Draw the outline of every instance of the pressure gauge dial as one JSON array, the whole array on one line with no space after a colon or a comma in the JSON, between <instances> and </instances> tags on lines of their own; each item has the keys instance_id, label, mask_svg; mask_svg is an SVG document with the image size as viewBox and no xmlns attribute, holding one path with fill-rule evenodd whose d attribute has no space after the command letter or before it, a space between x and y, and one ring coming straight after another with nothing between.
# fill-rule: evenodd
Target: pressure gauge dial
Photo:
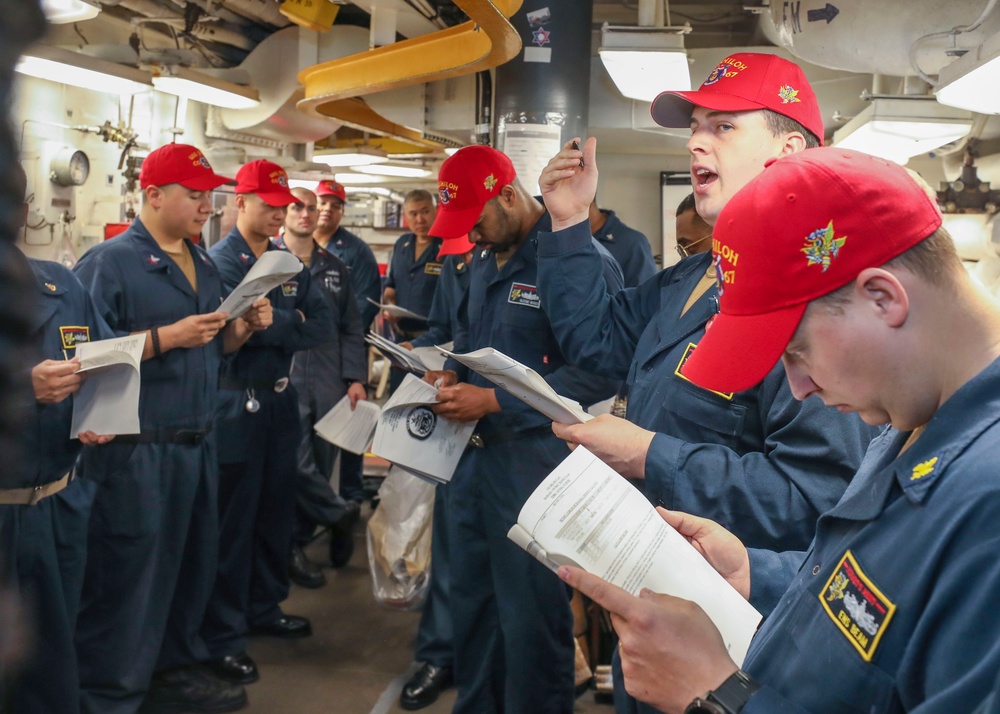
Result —
<instances>
[{"instance_id":1,"label":"pressure gauge dial","mask_svg":"<svg viewBox=\"0 0 1000 714\"><path fill-rule=\"evenodd\" d=\"M82 151L71 148L65 148L57 153L52 160L50 166L50 179L59 186L81 186L86 182L90 171L90 162L86 154Z\"/></svg>"}]
</instances>

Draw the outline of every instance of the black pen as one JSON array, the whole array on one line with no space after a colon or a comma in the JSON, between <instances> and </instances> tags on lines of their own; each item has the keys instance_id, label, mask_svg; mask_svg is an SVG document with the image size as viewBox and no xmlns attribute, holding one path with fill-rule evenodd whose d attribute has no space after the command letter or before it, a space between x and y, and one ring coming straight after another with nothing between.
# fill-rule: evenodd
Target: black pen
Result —
<instances>
[{"instance_id":1,"label":"black pen","mask_svg":"<svg viewBox=\"0 0 1000 714\"><path fill-rule=\"evenodd\" d=\"M580 148L579 144L575 139L572 143L572 148L575 150L580 150ZM582 168L584 167L584 161L582 157L581 157L579 161L579 167Z\"/></svg>"}]
</instances>

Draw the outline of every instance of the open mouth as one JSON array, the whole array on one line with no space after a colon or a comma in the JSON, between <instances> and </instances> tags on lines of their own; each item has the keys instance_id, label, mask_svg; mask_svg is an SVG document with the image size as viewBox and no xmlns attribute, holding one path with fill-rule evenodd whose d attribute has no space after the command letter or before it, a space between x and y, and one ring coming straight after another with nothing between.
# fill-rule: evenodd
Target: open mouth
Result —
<instances>
[{"instance_id":1,"label":"open mouth","mask_svg":"<svg viewBox=\"0 0 1000 714\"><path fill-rule=\"evenodd\" d=\"M699 167L693 170L692 173L694 181L694 186L697 188L706 188L718 179L718 175L708 169Z\"/></svg>"}]
</instances>

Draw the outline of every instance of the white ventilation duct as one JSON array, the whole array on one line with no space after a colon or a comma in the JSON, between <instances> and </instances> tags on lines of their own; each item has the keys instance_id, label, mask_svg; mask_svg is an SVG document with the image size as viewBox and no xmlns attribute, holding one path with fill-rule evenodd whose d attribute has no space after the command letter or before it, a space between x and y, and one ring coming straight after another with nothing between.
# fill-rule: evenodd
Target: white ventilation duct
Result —
<instances>
[{"instance_id":1,"label":"white ventilation duct","mask_svg":"<svg viewBox=\"0 0 1000 714\"><path fill-rule=\"evenodd\" d=\"M920 38L974 23L987 5L985 0L838 0L834 3L818 0L804 0L800 2L772 2L767 12L761 15L761 30L774 44L787 48L795 57L828 68L861 73L876 73L900 77L918 74L909 61L911 45ZM949 37L935 37L920 41L915 52L916 63L925 74L935 75L955 58L944 53L952 45ZM975 47L987 37L1000 31L1000 13L994 11L973 31L959 35L958 46L962 48Z\"/></svg>"}]
</instances>

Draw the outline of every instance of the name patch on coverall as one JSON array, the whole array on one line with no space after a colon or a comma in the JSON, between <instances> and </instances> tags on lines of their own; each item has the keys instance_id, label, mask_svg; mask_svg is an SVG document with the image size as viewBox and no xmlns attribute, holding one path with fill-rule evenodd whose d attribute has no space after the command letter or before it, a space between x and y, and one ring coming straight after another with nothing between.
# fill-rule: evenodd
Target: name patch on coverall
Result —
<instances>
[{"instance_id":1,"label":"name patch on coverall","mask_svg":"<svg viewBox=\"0 0 1000 714\"><path fill-rule=\"evenodd\" d=\"M59 328L63 350L75 349L78 343L83 343L90 342L90 337L89 326L62 326Z\"/></svg>"},{"instance_id":2,"label":"name patch on coverall","mask_svg":"<svg viewBox=\"0 0 1000 714\"><path fill-rule=\"evenodd\" d=\"M697 345L694 343L689 343L685 349L680 360L675 369L674 375L694 385L682 372L682 368L691 355L694 351ZM724 393L706 389L706 390L723 398L729 401L733 399L735 393Z\"/></svg>"},{"instance_id":3,"label":"name patch on coverall","mask_svg":"<svg viewBox=\"0 0 1000 714\"><path fill-rule=\"evenodd\" d=\"M843 557L819 595L819 599L824 609L847 639L858 651L865 661L871 661L881 638L897 607L883 595L860 568L852 553L849 549Z\"/></svg>"},{"instance_id":4,"label":"name patch on coverall","mask_svg":"<svg viewBox=\"0 0 1000 714\"><path fill-rule=\"evenodd\" d=\"M536 309L540 309L540 299L536 286L517 283L513 283L508 298L508 302L514 304L525 305Z\"/></svg>"},{"instance_id":5,"label":"name patch on coverall","mask_svg":"<svg viewBox=\"0 0 1000 714\"><path fill-rule=\"evenodd\" d=\"M298 282L288 282L281 285L282 293L285 297L296 297L298 294Z\"/></svg>"}]
</instances>

